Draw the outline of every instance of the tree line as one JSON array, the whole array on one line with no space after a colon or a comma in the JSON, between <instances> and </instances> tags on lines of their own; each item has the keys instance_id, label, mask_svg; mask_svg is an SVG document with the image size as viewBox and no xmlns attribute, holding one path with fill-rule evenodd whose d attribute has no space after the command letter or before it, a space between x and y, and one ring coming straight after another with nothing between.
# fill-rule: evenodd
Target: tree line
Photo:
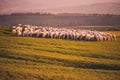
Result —
<instances>
[{"instance_id":1,"label":"tree line","mask_svg":"<svg viewBox=\"0 0 120 80\"><path fill-rule=\"evenodd\" d=\"M16 25L20 23L23 24L37 25L46 26L53 26L57 27L72 26L107 26L116 25L120 25L120 15L104 14L87 14L71 13L13 13L9 15L0 15L0 25L5 25L7 26Z\"/></svg>"}]
</instances>

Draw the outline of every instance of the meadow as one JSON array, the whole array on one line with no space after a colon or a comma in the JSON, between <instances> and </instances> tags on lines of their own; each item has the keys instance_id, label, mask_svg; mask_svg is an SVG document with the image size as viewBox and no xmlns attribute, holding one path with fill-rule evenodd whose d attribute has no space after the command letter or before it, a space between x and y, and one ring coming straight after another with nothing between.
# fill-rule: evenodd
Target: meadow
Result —
<instances>
[{"instance_id":1,"label":"meadow","mask_svg":"<svg viewBox=\"0 0 120 80\"><path fill-rule=\"evenodd\" d=\"M17 36L11 34L9 28L10 27L5 27L1 26L0 29L0 80L120 80L120 31L106 31L108 32L117 35L117 39L112 41L103 41L99 42L93 41L80 41L60 39L39 38L27 37L15 37Z\"/></svg>"}]
</instances>

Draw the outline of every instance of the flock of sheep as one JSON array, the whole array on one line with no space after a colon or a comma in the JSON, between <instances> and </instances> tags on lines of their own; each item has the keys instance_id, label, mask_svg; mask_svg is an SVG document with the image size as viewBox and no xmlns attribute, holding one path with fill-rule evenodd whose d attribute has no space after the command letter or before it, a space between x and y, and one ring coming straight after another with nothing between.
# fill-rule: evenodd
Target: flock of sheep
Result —
<instances>
[{"instance_id":1,"label":"flock of sheep","mask_svg":"<svg viewBox=\"0 0 120 80\"><path fill-rule=\"evenodd\" d=\"M79 30L71 29L60 28L46 27L38 26L24 25L24 26L21 24L17 25L19 26L15 26L11 27L11 29L12 33L18 35L16 36L31 37L46 38L53 38L66 39L79 40L94 41L105 41L114 40L116 39L116 35L113 35L108 33L96 31L87 30L83 30L77 29Z\"/></svg>"}]
</instances>

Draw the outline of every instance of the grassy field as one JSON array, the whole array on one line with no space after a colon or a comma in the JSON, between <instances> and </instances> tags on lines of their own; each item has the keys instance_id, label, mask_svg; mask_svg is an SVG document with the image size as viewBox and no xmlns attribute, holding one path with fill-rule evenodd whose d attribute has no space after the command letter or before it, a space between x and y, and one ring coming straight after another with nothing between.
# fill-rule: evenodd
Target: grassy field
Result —
<instances>
[{"instance_id":1,"label":"grassy field","mask_svg":"<svg viewBox=\"0 0 120 80\"><path fill-rule=\"evenodd\" d=\"M100 42L88 41L90 42L84 41L76 41L72 40L54 39L40 38L24 37L17 37L13 35L11 35L8 27L0 27L0 80L120 80L120 31L109 31L109 32L117 35L117 40L113 41L105 42Z\"/></svg>"},{"instance_id":2,"label":"grassy field","mask_svg":"<svg viewBox=\"0 0 120 80\"><path fill-rule=\"evenodd\" d=\"M104 31L120 31L120 25L116 25L118 26L66 26L66 28L69 28L72 29L70 28L75 29L84 29L91 30Z\"/></svg>"}]
</instances>

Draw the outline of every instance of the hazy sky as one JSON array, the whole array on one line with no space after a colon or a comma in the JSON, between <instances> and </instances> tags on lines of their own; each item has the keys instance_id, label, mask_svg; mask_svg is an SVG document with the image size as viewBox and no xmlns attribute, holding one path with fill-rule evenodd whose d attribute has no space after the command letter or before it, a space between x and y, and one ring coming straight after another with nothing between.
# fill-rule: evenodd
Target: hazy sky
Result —
<instances>
[{"instance_id":1,"label":"hazy sky","mask_svg":"<svg viewBox=\"0 0 120 80\"><path fill-rule=\"evenodd\" d=\"M6 12L10 11L11 12L23 10L28 10L28 12L30 8L32 10L33 9L37 9L35 10L39 9L37 10L51 9L63 7L73 6L80 5L88 5L96 3L100 3L111 2L120 2L120 0L0 0L0 13Z\"/></svg>"}]
</instances>

